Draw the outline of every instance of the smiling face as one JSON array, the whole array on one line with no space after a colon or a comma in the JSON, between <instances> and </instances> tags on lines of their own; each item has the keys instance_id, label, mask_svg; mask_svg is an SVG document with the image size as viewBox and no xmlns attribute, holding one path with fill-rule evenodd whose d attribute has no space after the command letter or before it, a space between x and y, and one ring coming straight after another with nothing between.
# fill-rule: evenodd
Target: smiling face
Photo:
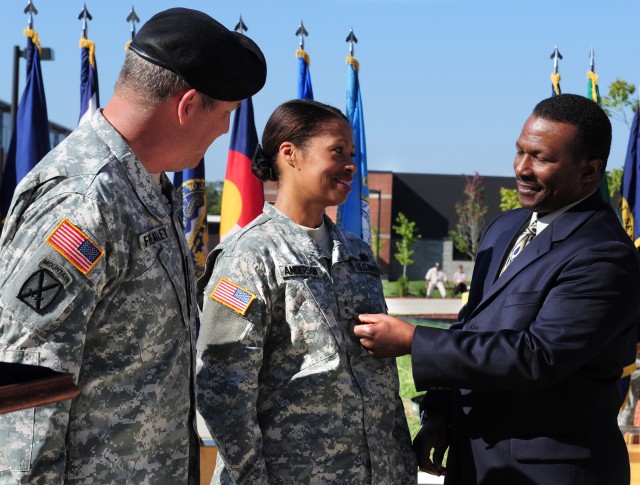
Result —
<instances>
[{"instance_id":1,"label":"smiling face","mask_svg":"<svg viewBox=\"0 0 640 485\"><path fill-rule=\"evenodd\" d=\"M581 199L595 190L599 181L599 171L602 165L602 161L577 155L574 146L576 127L568 123L551 121L531 115L526 122L516 143L517 152L514 162L514 167L520 204L527 209L538 212L542 215L552 212Z\"/></svg>"},{"instance_id":2,"label":"smiling face","mask_svg":"<svg viewBox=\"0 0 640 485\"><path fill-rule=\"evenodd\" d=\"M357 170L353 161L354 151L354 145L351 127L346 120L336 119L327 122L321 134L310 139L305 147L293 147L293 154L295 167L294 176L283 182L293 184L293 189L299 202L322 212L327 207L342 204L346 199L350 191L350 185Z\"/></svg>"}]
</instances>

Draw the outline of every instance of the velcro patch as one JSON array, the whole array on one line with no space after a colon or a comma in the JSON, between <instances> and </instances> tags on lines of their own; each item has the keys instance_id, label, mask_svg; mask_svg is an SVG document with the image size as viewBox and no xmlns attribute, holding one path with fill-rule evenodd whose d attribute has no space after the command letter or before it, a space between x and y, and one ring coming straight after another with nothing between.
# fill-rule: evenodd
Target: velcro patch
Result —
<instances>
[{"instance_id":1,"label":"velcro patch","mask_svg":"<svg viewBox=\"0 0 640 485\"><path fill-rule=\"evenodd\" d=\"M245 315L250 305L257 296L240 287L226 278L221 278L213 291L210 295L210 298L217 301L230 308L241 315Z\"/></svg>"},{"instance_id":2,"label":"velcro patch","mask_svg":"<svg viewBox=\"0 0 640 485\"><path fill-rule=\"evenodd\" d=\"M162 225L164 226L157 227L139 236L139 244L142 249L147 249L158 243L159 243L169 238L168 225Z\"/></svg>"},{"instance_id":3,"label":"velcro patch","mask_svg":"<svg viewBox=\"0 0 640 485\"><path fill-rule=\"evenodd\" d=\"M314 266L302 265L286 265L280 267L282 277L285 278L304 276L311 276L318 277L320 276L319 272L318 267Z\"/></svg>"},{"instance_id":4,"label":"velcro patch","mask_svg":"<svg viewBox=\"0 0 640 485\"><path fill-rule=\"evenodd\" d=\"M363 261L352 260L352 265L355 271L361 273L369 273L377 275L381 274L380 268L375 264Z\"/></svg>"},{"instance_id":5,"label":"velcro patch","mask_svg":"<svg viewBox=\"0 0 640 485\"><path fill-rule=\"evenodd\" d=\"M55 299L63 285L48 269L40 269L34 273L26 280L17 296L24 303L39 313L45 310Z\"/></svg>"},{"instance_id":6,"label":"velcro patch","mask_svg":"<svg viewBox=\"0 0 640 485\"><path fill-rule=\"evenodd\" d=\"M65 218L61 222L48 237L46 241L53 247L74 266L84 274L87 275L91 272L100 259L104 256L104 251L95 244L88 236L72 223L69 219Z\"/></svg>"}]
</instances>

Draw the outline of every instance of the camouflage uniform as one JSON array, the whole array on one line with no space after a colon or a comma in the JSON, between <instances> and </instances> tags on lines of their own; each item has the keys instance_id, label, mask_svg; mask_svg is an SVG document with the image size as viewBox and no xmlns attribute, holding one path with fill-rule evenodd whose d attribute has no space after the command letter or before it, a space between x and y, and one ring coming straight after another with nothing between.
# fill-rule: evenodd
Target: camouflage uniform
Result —
<instances>
[{"instance_id":1,"label":"camouflage uniform","mask_svg":"<svg viewBox=\"0 0 640 485\"><path fill-rule=\"evenodd\" d=\"M266 203L264 213L235 237L219 246L208 256L206 273L199 281L198 296L204 295L198 350L196 383L199 409L220 449L213 484L412 484L416 482L417 471L402 403L399 397L397 368L393 359L378 360L371 357L350 337L349 327L354 316L362 312L384 312L385 308L379 269L368 246L361 240L341 231L325 216L333 242L332 259L325 258L317 244L297 225Z\"/></svg>"},{"instance_id":2,"label":"camouflage uniform","mask_svg":"<svg viewBox=\"0 0 640 485\"><path fill-rule=\"evenodd\" d=\"M120 136L99 112L47 156L18 186L0 243L0 355L2 361L36 364L75 374L81 394L77 399L0 416L0 483L75 484L170 484L187 483L190 463L197 451L192 424L195 411L192 376L195 369L193 328L196 308L190 287L195 278L181 227L181 207L166 176L161 177L166 198Z\"/></svg>"}]
</instances>

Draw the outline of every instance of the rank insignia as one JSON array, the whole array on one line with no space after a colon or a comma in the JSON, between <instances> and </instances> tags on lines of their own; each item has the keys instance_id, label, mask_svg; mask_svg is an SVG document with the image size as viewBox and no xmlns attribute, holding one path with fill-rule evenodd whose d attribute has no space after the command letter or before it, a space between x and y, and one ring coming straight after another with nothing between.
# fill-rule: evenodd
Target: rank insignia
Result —
<instances>
[{"instance_id":1,"label":"rank insignia","mask_svg":"<svg viewBox=\"0 0 640 485\"><path fill-rule=\"evenodd\" d=\"M47 242L53 247L73 265L84 274L88 275L103 256L105 252L100 248L83 232L70 221L65 218L47 238Z\"/></svg>"},{"instance_id":2,"label":"rank insignia","mask_svg":"<svg viewBox=\"0 0 640 485\"><path fill-rule=\"evenodd\" d=\"M221 278L214 290L211 294L210 298L219 302L240 314L245 315L250 305L257 296L247 291L225 278Z\"/></svg>"},{"instance_id":3,"label":"rank insignia","mask_svg":"<svg viewBox=\"0 0 640 485\"><path fill-rule=\"evenodd\" d=\"M45 310L55 299L63 285L51 272L45 269L41 269L29 277L24 283L17 296L21 301L39 313Z\"/></svg>"}]
</instances>

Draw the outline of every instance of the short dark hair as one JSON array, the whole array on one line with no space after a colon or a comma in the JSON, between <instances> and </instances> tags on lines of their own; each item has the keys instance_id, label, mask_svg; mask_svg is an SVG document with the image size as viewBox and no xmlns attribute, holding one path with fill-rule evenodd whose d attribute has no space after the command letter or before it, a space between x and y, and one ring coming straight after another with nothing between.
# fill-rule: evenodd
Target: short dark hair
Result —
<instances>
[{"instance_id":1,"label":"short dark hair","mask_svg":"<svg viewBox=\"0 0 640 485\"><path fill-rule=\"evenodd\" d=\"M604 110L594 101L583 96L572 94L561 94L546 99L538 103L533 110L533 115L546 120L571 124L576 127L576 134L573 144L574 155L578 158L599 159L603 160L603 172L606 166L610 150L612 135L612 130L610 121Z\"/></svg>"},{"instance_id":2,"label":"short dark hair","mask_svg":"<svg viewBox=\"0 0 640 485\"><path fill-rule=\"evenodd\" d=\"M296 99L284 103L276 108L266 123L262 137L262 146L258 148L260 155L256 154L252 163L252 172L261 180L278 180L278 172L276 164L276 160L280 145L285 142L290 142L304 151L310 140L325 132L329 123L336 120L348 121L347 117L338 109L332 106L311 100L304 100Z\"/></svg>"}]
</instances>

